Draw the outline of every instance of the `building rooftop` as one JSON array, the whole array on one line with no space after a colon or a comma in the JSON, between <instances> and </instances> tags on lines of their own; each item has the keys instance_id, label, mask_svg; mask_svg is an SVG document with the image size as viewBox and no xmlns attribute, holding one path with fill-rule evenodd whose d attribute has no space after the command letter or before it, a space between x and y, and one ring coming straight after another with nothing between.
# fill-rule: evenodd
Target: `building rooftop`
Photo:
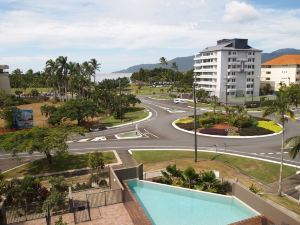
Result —
<instances>
[{"instance_id":1,"label":"building rooftop","mask_svg":"<svg viewBox=\"0 0 300 225\"><path fill-rule=\"evenodd\" d=\"M2 70L7 69L9 69L9 66L7 65L0 65L0 69Z\"/></svg>"},{"instance_id":2,"label":"building rooftop","mask_svg":"<svg viewBox=\"0 0 300 225\"><path fill-rule=\"evenodd\" d=\"M248 45L248 39L240 39L237 38L233 39L226 39L218 40L216 46L207 47L200 52L204 52L215 51L228 50L248 50L257 51L261 51L261 50L253 48L252 47Z\"/></svg>"},{"instance_id":3,"label":"building rooftop","mask_svg":"<svg viewBox=\"0 0 300 225\"><path fill-rule=\"evenodd\" d=\"M262 66L279 65L293 65L300 64L300 55L284 55L277 57L262 64Z\"/></svg>"}]
</instances>

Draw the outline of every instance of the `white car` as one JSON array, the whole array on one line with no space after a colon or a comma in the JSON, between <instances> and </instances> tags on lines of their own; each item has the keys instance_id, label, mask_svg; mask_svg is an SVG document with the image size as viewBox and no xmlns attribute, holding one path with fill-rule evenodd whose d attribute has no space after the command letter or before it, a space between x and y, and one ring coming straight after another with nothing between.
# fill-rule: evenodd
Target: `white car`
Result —
<instances>
[{"instance_id":1,"label":"white car","mask_svg":"<svg viewBox=\"0 0 300 225\"><path fill-rule=\"evenodd\" d=\"M181 103L181 99L177 98L176 98L172 101L176 104L177 104Z\"/></svg>"}]
</instances>

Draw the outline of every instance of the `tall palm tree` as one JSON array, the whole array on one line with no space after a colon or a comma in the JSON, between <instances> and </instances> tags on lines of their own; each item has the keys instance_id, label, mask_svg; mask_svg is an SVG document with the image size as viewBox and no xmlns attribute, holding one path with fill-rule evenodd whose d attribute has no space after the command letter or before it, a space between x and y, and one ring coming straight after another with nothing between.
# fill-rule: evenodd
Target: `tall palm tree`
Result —
<instances>
[{"instance_id":1,"label":"tall palm tree","mask_svg":"<svg viewBox=\"0 0 300 225\"><path fill-rule=\"evenodd\" d=\"M282 125L281 145L281 160L279 178L278 195L281 195L282 189L282 179L283 159L284 144L285 134L285 124L288 120L288 118L286 117L294 118L294 112L290 110L289 105L289 100L286 92L280 91L276 94L277 96L276 100L263 111L263 117L265 117L273 114L277 115Z\"/></svg>"},{"instance_id":2,"label":"tall palm tree","mask_svg":"<svg viewBox=\"0 0 300 225\"><path fill-rule=\"evenodd\" d=\"M60 84L57 72L57 65L55 61L51 59L46 62L46 66L45 71L47 79L47 84L53 89L55 96L56 98L57 96L57 94L60 93Z\"/></svg>"},{"instance_id":3,"label":"tall palm tree","mask_svg":"<svg viewBox=\"0 0 300 225\"><path fill-rule=\"evenodd\" d=\"M165 57L161 57L159 60L160 64L163 66L167 66L168 64L167 59Z\"/></svg>"},{"instance_id":4,"label":"tall palm tree","mask_svg":"<svg viewBox=\"0 0 300 225\"><path fill-rule=\"evenodd\" d=\"M285 142L285 148L289 149L289 154L292 159L295 159L298 154L300 157L300 136L295 136L293 137L288 138Z\"/></svg>"},{"instance_id":5,"label":"tall palm tree","mask_svg":"<svg viewBox=\"0 0 300 225\"><path fill-rule=\"evenodd\" d=\"M67 100L67 96L68 82L69 78L68 77L68 66L67 57L61 56L60 56L56 59L57 67L58 65L58 70L57 70L63 90L66 101Z\"/></svg>"},{"instance_id":6,"label":"tall palm tree","mask_svg":"<svg viewBox=\"0 0 300 225\"><path fill-rule=\"evenodd\" d=\"M96 71L100 71L101 65L101 64L97 62L97 60L93 58L93 60L92 58L89 62L91 65L93 69L94 84L95 86L95 81Z\"/></svg>"}]
</instances>

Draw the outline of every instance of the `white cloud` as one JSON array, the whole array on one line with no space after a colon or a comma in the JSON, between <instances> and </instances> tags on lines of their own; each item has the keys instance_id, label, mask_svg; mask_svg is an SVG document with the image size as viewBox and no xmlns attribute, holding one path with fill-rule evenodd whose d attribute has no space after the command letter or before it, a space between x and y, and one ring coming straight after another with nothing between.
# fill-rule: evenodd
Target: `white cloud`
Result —
<instances>
[{"instance_id":1,"label":"white cloud","mask_svg":"<svg viewBox=\"0 0 300 225\"><path fill-rule=\"evenodd\" d=\"M217 0L219 1L197 0L186 1L182 0L126 0L97 0L65 0L39 1L33 0L21 1L17 4L12 0L0 0L1 13L0 18L0 63L7 62L15 67L28 69L27 65L38 65L34 67L43 68L45 56L54 58L59 55L67 55L74 60L82 61L97 56L103 64L103 71L113 71L114 63L118 69L140 63L155 62L163 55L169 58L193 54L207 46L214 45L217 39L238 37L247 38L254 47L269 51L284 47L291 47L300 48L300 30L296 28L300 22L298 15L299 9L285 9L259 8L242 1ZM2 2L12 3L11 7L3 8ZM21 56L14 63L13 55Z\"/></svg>"},{"instance_id":2,"label":"white cloud","mask_svg":"<svg viewBox=\"0 0 300 225\"><path fill-rule=\"evenodd\" d=\"M228 3L227 3L225 7L225 11L224 20L228 22L251 22L251 20L253 20L258 19L259 13L257 9L256 9L251 5L247 3L239 1L232 1Z\"/></svg>"}]
</instances>

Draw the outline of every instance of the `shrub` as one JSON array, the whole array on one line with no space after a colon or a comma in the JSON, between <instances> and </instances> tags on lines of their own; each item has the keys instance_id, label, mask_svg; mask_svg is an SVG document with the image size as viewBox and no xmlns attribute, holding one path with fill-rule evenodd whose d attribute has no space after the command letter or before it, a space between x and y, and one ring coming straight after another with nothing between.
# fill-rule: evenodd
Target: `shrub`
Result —
<instances>
[{"instance_id":1,"label":"shrub","mask_svg":"<svg viewBox=\"0 0 300 225\"><path fill-rule=\"evenodd\" d=\"M261 189L254 184L252 183L250 187L249 188L250 191L256 194L260 193L261 191Z\"/></svg>"}]
</instances>

